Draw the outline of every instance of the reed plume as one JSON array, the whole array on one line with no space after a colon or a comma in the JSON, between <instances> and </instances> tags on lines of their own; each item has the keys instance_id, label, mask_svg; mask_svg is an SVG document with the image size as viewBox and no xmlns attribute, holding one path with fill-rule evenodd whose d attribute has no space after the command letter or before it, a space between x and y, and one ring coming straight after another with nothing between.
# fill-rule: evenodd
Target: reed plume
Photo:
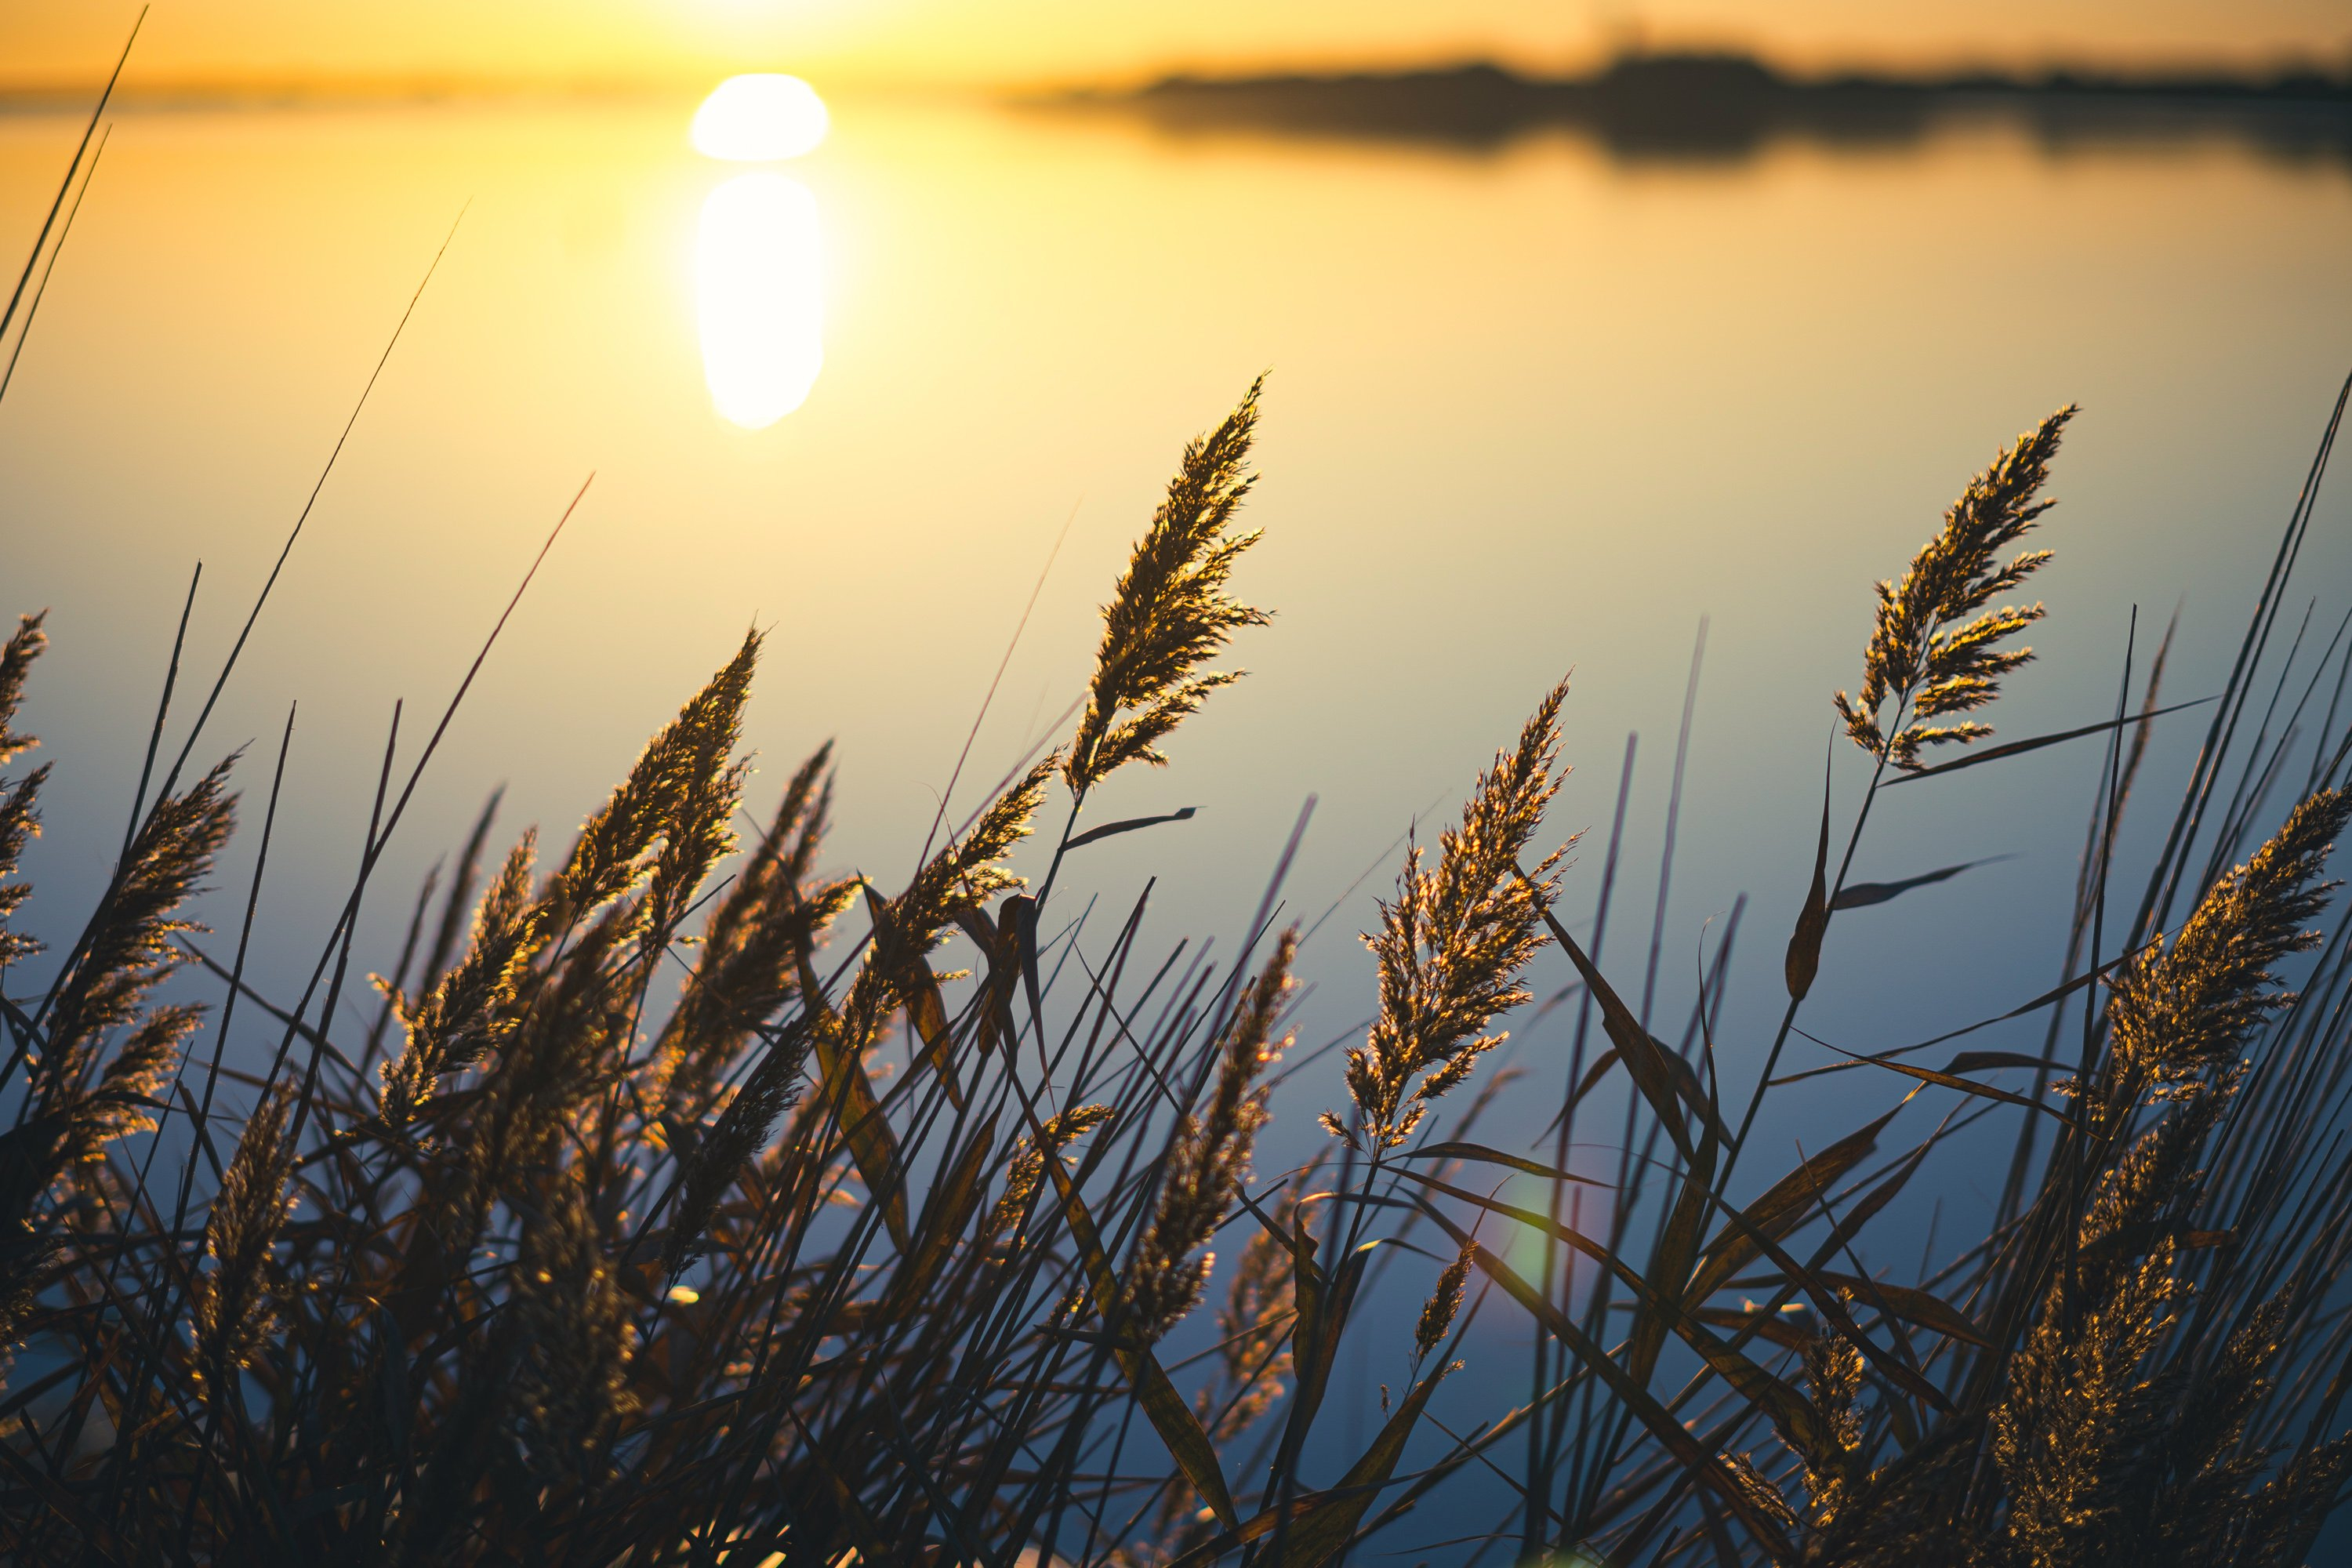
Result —
<instances>
[{"instance_id":1,"label":"reed plume","mask_svg":"<svg viewBox=\"0 0 2352 1568\"><path fill-rule=\"evenodd\" d=\"M829 825L833 784L830 742L804 761L790 781L765 832L706 922L694 970L683 983L677 1004L661 1032L656 1050L669 1121L697 1125L710 1114L718 1095L717 1078L754 1036L796 993L798 948L839 912L851 889L813 890L806 885Z\"/></svg>"},{"instance_id":2,"label":"reed plume","mask_svg":"<svg viewBox=\"0 0 2352 1568\"><path fill-rule=\"evenodd\" d=\"M291 1087L282 1083L266 1093L247 1122L220 1182L204 1233L204 1254L213 1268L199 1279L192 1298L195 1377L207 1383L229 1377L256 1353L275 1320L283 1287L271 1258L291 1204L288 1192L297 1152L287 1126L294 1100Z\"/></svg>"},{"instance_id":3,"label":"reed plume","mask_svg":"<svg viewBox=\"0 0 2352 1568\"><path fill-rule=\"evenodd\" d=\"M677 882L692 868L706 868L728 844L724 823L741 777L740 766L729 762L761 646L761 635L749 632L738 652L648 744L621 786L583 825L572 850L545 895L551 928L564 930L648 877L669 900L677 896ZM665 930L660 918L677 911L650 902L643 912L652 929ZM664 847L657 860L648 857L657 841Z\"/></svg>"},{"instance_id":4,"label":"reed plume","mask_svg":"<svg viewBox=\"0 0 2352 1568\"><path fill-rule=\"evenodd\" d=\"M718 1207L748 1163L764 1148L782 1115L796 1101L811 1044L808 1026L797 1019L781 1030L764 1031L767 1046L741 1086L735 1091L708 1132L695 1135L681 1151L682 1172L676 1207L665 1246L664 1262L667 1274L673 1279L704 1251L704 1241Z\"/></svg>"},{"instance_id":5,"label":"reed plume","mask_svg":"<svg viewBox=\"0 0 2352 1568\"><path fill-rule=\"evenodd\" d=\"M2272 966L2318 940L2302 927L2323 910L2329 887L2317 879L2352 805L2345 792L2325 789L2301 802L2270 840L2207 890L2168 949L2143 949L2117 977L2109 1011L2111 1056L2085 1099L2094 1129L2113 1134L2142 1099L2160 1114L2098 1174L2067 1262L2056 1272L2011 1370L2005 1398L1992 1417L1993 1448L2011 1495L2006 1534L2018 1560L2035 1568L2078 1562L2097 1544L2158 1532L2144 1546L2182 1552L2176 1561L2260 1560L2290 1539L2304 1523L2292 1485L2251 1489L2268 1455L2244 1451L2243 1421L2280 1342L2277 1300L2258 1303L2208 1371L2184 1383L2190 1348L2169 1345L2192 1288L2181 1275L2181 1242L2204 1188L2205 1151L2247 1071L2237 1058L2264 1017L2290 1002ZM2299 1457L2342 1469L2345 1455Z\"/></svg>"},{"instance_id":6,"label":"reed plume","mask_svg":"<svg viewBox=\"0 0 2352 1568\"><path fill-rule=\"evenodd\" d=\"M1059 757L1051 753L1033 765L989 805L961 839L951 841L932 856L889 908L887 937L897 962L930 952L959 916L980 910L999 892L1024 886L1024 880L1001 864L1016 845L1034 831L1034 820Z\"/></svg>"},{"instance_id":7,"label":"reed plume","mask_svg":"<svg viewBox=\"0 0 2352 1568\"><path fill-rule=\"evenodd\" d=\"M516 1274L514 1304L522 1352L515 1378L514 1408L531 1434L530 1459L534 1469L547 1479L578 1474L614 1426L635 1407L627 1384L627 1363L635 1341L629 1308L584 1195L575 1181L561 1180L541 1212L524 1227Z\"/></svg>"},{"instance_id":8,"label":"reed plume","mask_svg":"<svg viewBox=\"0 0 2352 1568\"><path fill-rule=\"evenodd\" d=\"M984 1244L1016 1227L1035 1196L1048 1158L1060 1158L1060 1152L1071 1142L1115 1119L1116 1111L1108 1104L1085 1104L1056 1115L1044 1123L1035 1136L1017 1150L1008 1169L1004 1190L982 1227Z\"/></svg>"},{"instance_id":9,"label":"reed plume","mask_svg":"<svg viewBox=\"0 0 2352 1568\"><path fill-rule=\"evenodd\" d=\"M1225 586L1237 558L1261 537L1259 531L1228 536L1226 527L1255 481L1246 466L1265 378L1259 376L1233 412L1211 433L1188 444L1166 495L1103 611L1105 628L1084 714L1063 767L1067 784L1079 797L1128 761L1165 763L1156 745L1215 689L1238 679L1242 671L1200 671L1240 627L1266 624L1268 616L1231 597Z\"/></svg>"},{"instance_id":10,"label":"reed plume","mask_svg":"<svg viewBox=\"0 0 2352 1568\"><path fill-rule=\"evenodd\" d=\"M1558 772L1558 715L1569 688L1563 679L1527 721L1515 751L1499 753L1464 806L1460 825L1442 832L1436 868L1423 870L1420 845L1411 844L1393 900L1382 900L1381 931L1362 937L1378 962L1381 1010L1365 1043L1349 1050L1345 1079L1356 1110L1352 1127L1328 1110L1322 1123L1349 1145L1377 1153L1401 1145L1421 1122L1429 1103L1467 1079L1478 1058L1508 1037L1483 1032L1495 1016L1528 999L1519 974L1542 942L1542 919L1558 887L1556 872L1573 840L1546 855L1530 878L1521 879L1516 868L1565 774Z\"/></svg>"},{"instance_id":11,"label":"reed plume","mask_svg":"<svg viewBox=\"0 0 2352 1568\"><path fill-rule=\"evenodd\" d=\"M150 1108L177 1065L188 1038L194 1033L205 1011L201 1005L183 1004L157 1007L129 1033L99 1076L96 1086L75 1100L66 1112L72 1127L68 1159L85 1162L97 1158L104 1142L153 1129L156 1124Z\"/></svg>"},{"instance_id":12,"label":"reed plume","mask_svg":"<svg viewBox=\"0 0 2352 1568\"><path fill-rule=\"evenodd\" d=\"M2274 988L2273 966L2287 955L2317 946L2319 934L2305 926L2324 909L2329 886L2316 880L2335 840L2352 814L2352 792L2325 789L2299 803L2282 827L2246 863L2227 873L2200 900L2168 947L2142 949L2116 981L2111 1019L2117 1079L2131 1093L2144 1086L2173 1093L2231 1064L2266 1016L2293 1001L2293 994Z\"/></svg>"},{"instance_id":13,"label":"reed plume","mask_svg":"<svg viewBox=\"0 0 2352 1568\"><path fill-rule=\"evenodd\" d=\"M1213 1238L1247 1177L1255 1138L1270 1117L1261 1079L1291 1043L1275 1033L1289 990L1298 936L1295 926L1284 931L1258 977L1245 989L1224 1032L1215 1083L1205 1111L1181 1119L1161 1181L1158 1208L1130 1261L1124 1289L1129 1331L1147 1342L1156 1342L1197 1306L1214 1266L1214 1253L1193 1254Z\"/></svg>"},{"instance_id":14,"label":"reed plume","mask_svg":"<svg viewBox=\"0 0 2352 1568\"><path fill-rule=\"evenodd\" d=\"M1442 1272L1433 1293L1424 1303L1417 1320L1414 1333L1414 1353L1416 1362L1424 1360L1441 1345L1451 1330L1465 1292L1468 1273L1475 1255L1475 1243L1466 1243L1455 1258Z\"/></svg>"},{"instance_id":15,"label":"reed plume","mask_svg":"<svg viewBox=\"0 0 2352 1568\"><path fill-rule=\"evenodd\" d=\"M1216 1322L1223 1388L1203 1388L1198 1405L1204 1425L1221 1442L1233 1439L1260 1418L1282 1394L1285 1380L1291 1375L1294 1359L1287 1343L1296 1311L1295 1258L1286 1238L1296 1232L1298 1188L1321 1164L1321 1155L1302 1171L1266 1215L1267 1223L1244 1243ZM1214 1395L1223 1393L1222 1412Z\"/></svg>"},{"instance_id":16,"label":"reed plume","mask_svg":"<svg viewBox=\"0 0 2352 1568\"><path fill-rule=\"evenodd\" d=\"M13 964L41 951L41 943L31 935L9 930L9 923L29 894L29 885L11 880L26 846L39 831L37 795L50 772L45 763L0 787L0 976ZM37 738L11 729L31 664L46 647L42 614L21 616L17 628L0 649L0 767L37 744Z\"/></svg>"},{"instance_id":17,"label":"reed plume","mask_svg":"<svg viewBox=\"0 0 2352 1568\"><path fill-rule=\"evenodd\" d=\"M1997 554L2029 531L2054 502L2036 500L2076 405L2069 405L2047 417L1975 478L1948 510L1941 531L1919 550L1900 584L1880 582L1875 629L1866 647L1864 677L1858 700L1840 689L1833 700L1852 739L1867 752L1908 772L1918 768L1921 748L1948 742L1967 744L1992 733L1990 727L1973 721L1938 726L1926 721L1979 709L1998 697L2000 678L2032 658L2032 648L2000 646L2043 616L2042 606L2004 607L1977 615L1992 598L2017 586L2052 557L2048 551L2026 551L2000 564ZM1885 735L1881 721L1890 700L1895 734Z\"/></svg>"},{"instance_id":18,"label":"reed plume","mask_svg":"<svg viewBox=\"0 0 2352 1568\"><path fill-rule=\"evenodd\" d=\"M54 1109L87 1070L101 1037L133 1019L146 995L187 961L175 939L203 927L176 912L206 876L235 826L235 798L226 788L234 756L216 765L186 791L157 800L134 837L130 854L94 915L68 973L56 984L49 1016L42 1088L43 1104Z\"/></svg>"},{"instance_id":19,"label":"reed plume","mask_svg":"<svg viewBox=\"0 0 2352 1568\"><path fill-rule=\"evenodd\" d=\"M858 1053L871 1045L894 1005L927 1003L936 983L925 959L960 918L979 911L994 895L1026 884L1001 862L1034 828L1034 820L1060 757L1051 752L1033 765L984 810L961 840L951 840L932 855L897 898L885 900L869 893L868 905L874 922L872 954L852 984L836 1025L822 1006L815 1011L820 1047Z\"/></svg>"},{"instance_id":20,"label":"reed plume","mask_svg":"<svg viewBox=\"0 0 2352 1568\"><path fill-rule=\"evenodd\" d=\"M406 1036L403 1052L383 1067L380 1113L386 1125L397 1130L414 1120L440 1077L477 1064L511 1033L516 1021L510 1010L529 964L545 940L543 914L531 899L531 869L535 850L535 831L529 831L509 853L478 909L466 956L436 978L421 1002L412 1005L395 994L391 998Z\"/></svg>"},{"instance_id":21,"label":"reed plume","mask_svg":"<svg viewBox=\"0 0 2352 1568\"><path fill-rule=\"evenodd\" d=\"M672 749L670 798L662 830L660 847L647 876L644 920L648 942L662 943L677 930L689 902L714 866L736 846L730 826L750 763L732 755L740 737L742 711L761 644L761 634L751 631L736 655L678 719L679 742Z\"/></svg>"}]
</instances>

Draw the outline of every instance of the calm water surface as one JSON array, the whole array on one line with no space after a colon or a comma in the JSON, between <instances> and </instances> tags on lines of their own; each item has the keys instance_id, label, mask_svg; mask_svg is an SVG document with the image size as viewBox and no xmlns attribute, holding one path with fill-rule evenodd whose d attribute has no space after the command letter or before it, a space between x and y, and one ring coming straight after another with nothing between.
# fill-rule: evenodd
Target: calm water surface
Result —
<instances>
[{"instance_id":1,"label":"calm water surface","mask_svg":"<svg viewBox=\"0 0 2352 1568\"><path fill-rule=\"evenodd\" d=\"M1124 909L1155 874L1150 931L1231 940L1308 795L1319 802L1288 890L1316 935L1309 1033L1336 1033L1368 1006L1370 965L1351 941L1406 823L1454 802L1547 685L1574 667L1560 832L1595 827L1568 896L1589 911L1629 731L1640 735L1612 969L1643 972L1677 727L1696 635L1707 625L1657 986L1662 1014L1687 1007L1703 928L1753 895L1733 1003L1768 1004L1810 856L1832 689L1855 683L1874 578L1896 571L1994 447L2062 402L2085 406L2058 469L2042 653L1992 717L2012 737L2099 718L2111 705L2135 605L2146 641L2179 605L2173 691L2216 688L2352 348L2352 174L2195 139L2049 149L1993 124L1889 150L1781 144L1733 163L1622 162L1576 140L1534 139L1493 153L1160 135L1133 123L850 99L815 153L768 168L719 164L688 146L692 103L124 112L0 417L5 610L49 605L54 643L26 716L59 770L33 872L51 910L78 919L118 837L182 595L203 561L190 667L215 668L419 278L462 209L465 216L289 563L205 749L261 738L247 774L258 786L289 702L300 704L263 926L281 936L321 932L352 872L394 700L410 757L563 505L593 470L594 482L448 733L384 875L404 890L500 782L508 826L574 823L751 624L770 634L750 736L766 761L753 805L828 736L842 760L838 859L893 883L909 868L1024 604L1053 560L950 810L1051 731L1085 679L1099 603L1183 441L1272 366L1244 593L1280 615L1240 649L1250 676L1100 802L1100 819L1197 805L1195 820L1086 850L1070 890ZM1816 1026L1844 1044L1885 1045L2050 984L2097 755L2074 747L1890 796L1854 870L1877 880L1979 856L2011 858L1836 928ZM26 247L77 125L0 117L0 256ZM2322 642L2352 594L2352 489L2322 506L2301 583ZM1523 1029L1512 1048L1552 1095L1572 1008ZM2149 795L2186 768L2186 728L2160 734ZM1318 1080L1282 1121L1297 1135L1337 1085ZM1721 1043L1733 1071L1759 1047L1744 1022ZM389 948L404 911L390 898L370 927ZM1827 1079L1840 1118L1875 1093Z\"/></svg>"}]
</instances>

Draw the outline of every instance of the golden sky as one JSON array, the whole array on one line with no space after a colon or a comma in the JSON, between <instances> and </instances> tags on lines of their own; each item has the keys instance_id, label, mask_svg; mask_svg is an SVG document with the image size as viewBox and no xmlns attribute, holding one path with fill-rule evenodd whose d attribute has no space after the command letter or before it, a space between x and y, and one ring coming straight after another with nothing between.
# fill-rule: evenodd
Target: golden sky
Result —
<instances>
[{"instance_id":1,"label":"golden sky","mask_svg":"<svg viewBox=\"0 0 2352 1568\"><path fill-rule=\"evenodd\" d=\"M156 0L133 68L147 82L483 77L562 79L703 77L714 70L781 68L824 79L1010 83L1129 78L1179 66L1209 68L1386 63L1484 55L1540 68L1585 60L1632 33L1656 42L1734 42L1793 63L2221 59L2247 64L2294 56L2352 59L2352 0ZM0 0L0 80L66 82L100 69L138 10L129 0Z\"/></svg>"}]
</instances>

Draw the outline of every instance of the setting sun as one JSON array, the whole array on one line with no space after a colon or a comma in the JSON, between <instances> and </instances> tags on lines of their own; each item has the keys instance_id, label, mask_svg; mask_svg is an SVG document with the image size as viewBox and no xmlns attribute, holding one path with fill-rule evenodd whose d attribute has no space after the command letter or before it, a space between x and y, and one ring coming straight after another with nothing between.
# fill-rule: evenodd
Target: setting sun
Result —
<instances>
[{"instance_id":1,"label":"setting sun","mask_svg":"<svg viewBox=\"0 0 2352 1568\"><path fill-rule=\"evenodd\" d=\"M788 75L768 73L736 76L721 83L703 102L693 121L689 138L696 150L710 157L735 162L771 162L801 156L822 143L829 127L829 116L823 101L806 81Z\"/></svg>"}]
</instances>

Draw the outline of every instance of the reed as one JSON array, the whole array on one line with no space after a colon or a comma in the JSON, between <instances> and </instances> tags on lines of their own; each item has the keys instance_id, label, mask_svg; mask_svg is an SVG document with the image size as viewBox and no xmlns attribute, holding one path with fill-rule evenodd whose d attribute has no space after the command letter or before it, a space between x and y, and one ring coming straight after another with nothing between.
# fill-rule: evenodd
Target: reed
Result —
<instances>
[{"instance_id":1,"label":"reed","mask_svg":"<svg viewBox=\"0 0 2352 1568\"><path fill-rule=\"evenodd\" d=\"M1833 875L1826 806L1812 889L1793 912L1780 1030L1726 1007L1727 936L1677 1040L1651 1034L1658 931L1636 1011L1559 916L1580 885L1544 820L1562 778L1563 680L1479 775L1431 852L1412 836L1368 943L1378 992L1307 1164L1255 1171L1276 1087L1316 1063L1295 1048L1298 933L1263 913L1229 960L1143 952L1140 896L1122 919L1052 905L1055 879L1090 844L1166 818L1076 827L1089 792L1168 739L1234 671L1209 666L1267 615L1234 596L1263 382L1192 444L1114 588L1077 729L1018 768L895 889L825 869L834 755L818 747L740 845L741 718L761 648L750 634L556 855L483 822L418 894L373 1026L338 1013L336 981L268 998L204 951L189 911L236 825L235 757L146 803L84 928L45 952L18 860L37 823L46 765L0 782L0 1112L1 1553L10 1562L695 1564L1040 1563L1311 1568L1407 1549L1433 1561L1958 1565L2301 1563L2352 1479L2343 1267L2352 1257L2352 931L2329 909L2328 851L2352 815L2352 728L2277 702L2245 724L2258 679L2326 672L2269 639L2328 448L2325 444L2143 896L2142 920L2105 921L2118 832L2158 709L2153 675L2105 721L1990 748L1984 718L2043 606L1992 607L2049 558L2027 549L2071 406L2021 437L1969 484L1904 574L1880 585L1858 693L1832 700L1869 769ZM1886 1019L1922 1045L1820 1061L1880 1103L1768 1181L1740 1160L1835 930L1913 887L1846 881L1877 792L2066 742L2107 747L2073 923L2050 990L2000 1000L1999 1016ZM1550 1160L1473 1141L1502 1076L1454 1101L1535 991L1559 986L1608 1045L1565 1066ZM2011 1131L2010 1196L1920 1264L1888 1222L1960 1159L1954 1139ZM36 614L0 649L0 766L35 745L13 726L45 637ZM1540 1343L1525 1400L1496 1399L1495 1316ZM1600 1113L1626 1152L1614 1183L1558 1168ZM1068 815L1038 887L1011 863L1059 790ZM2049 1026L2040 1054L1939 1045L2016 1017ZM315 969L341 977L370 887L364 871ZM1351 1352L1396 1356L1399 1390L1357 1379ZM1904 1147L1895 1119L1922 1100L1946 1114ZM1506 1201L1506 1178L1549 1189L1542 1207ZM2266 803L2305 752L2295 800ZM281 1044L251 1049L256 1009Z\"/></svg>"}]
</instances>

